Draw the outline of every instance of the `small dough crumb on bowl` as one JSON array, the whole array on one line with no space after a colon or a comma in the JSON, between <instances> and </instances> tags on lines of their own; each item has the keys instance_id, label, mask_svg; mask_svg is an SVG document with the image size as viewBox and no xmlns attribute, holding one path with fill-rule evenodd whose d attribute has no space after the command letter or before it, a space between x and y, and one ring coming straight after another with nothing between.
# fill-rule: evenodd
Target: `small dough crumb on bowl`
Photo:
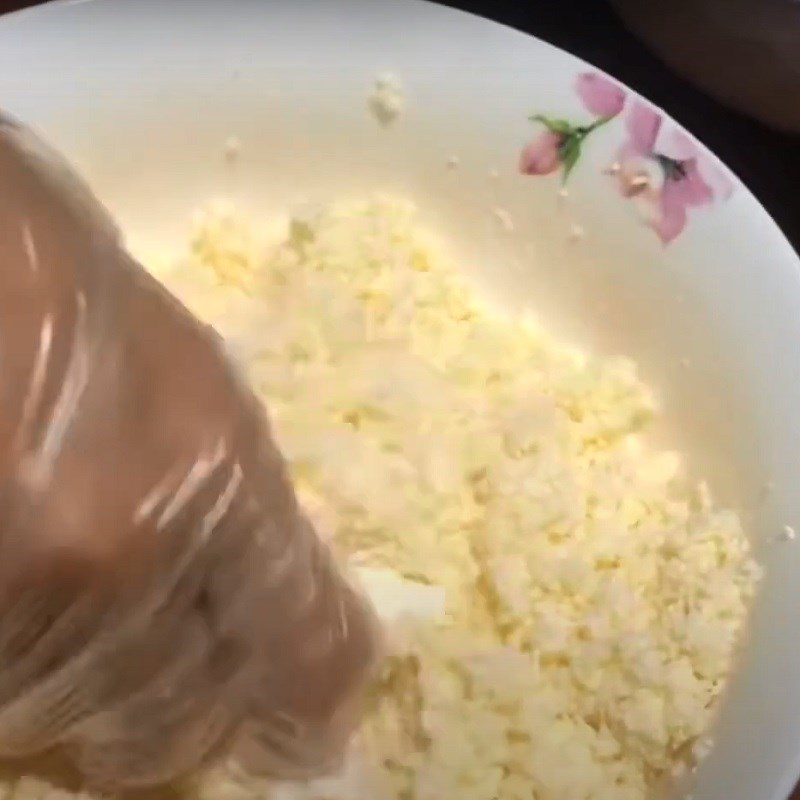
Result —
<instances>
[{"instance_id":1,"label":"small dough crumb on bowl","mask_svg":"<svg viewBox=\"0 0 800 800\"><path fill-rule=\"evenodd\" d=\"M401 84L398 78L390 73L385 73L376 78L373 89L368 98L367 103L370 112L381 125L387 126L395 121L403 111L405 104L405 95Z\"/></svg>"}]
</instances>

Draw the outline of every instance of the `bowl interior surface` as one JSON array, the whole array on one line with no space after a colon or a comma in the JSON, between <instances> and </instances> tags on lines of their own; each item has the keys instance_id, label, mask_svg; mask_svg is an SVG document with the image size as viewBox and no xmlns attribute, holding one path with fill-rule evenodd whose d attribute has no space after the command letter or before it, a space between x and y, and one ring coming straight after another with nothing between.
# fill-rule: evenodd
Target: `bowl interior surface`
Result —
<instances>
[{"instance_id":1,"label":"bowl interior surface","mask_svg":"<svg viewBox=\"0 0 800 800\"><path fill-rule=\"evenodd\" d=\"M193 210L210 198L226 196L264 216L310 200L383 191L405 194L416 201L426 224L442 232L461 262L501 304L531 308L558 334L597 351L632 356L662 401L665 423L655 436L688 453L692 474L707 477L720 500L743 513L767 573L741 662L715 736L717 747L696 777L695 800L783 800L800 770L800 651L795 614L800 605L800 543L775 543L784 524L800 527L800 425L800 262L783 235L745 187L729 174L734 190L725 202L693 212L687 229L666 248L615 189L605 169L623 137L622 124L599 128L569 179L569 198L560 197L558 177L522 177L517 168L520 150L537 131L527 117L536 112L569 119L586 115L573 89L576 76L593 68L543 42L479 18L416 0L326 0L207 2L203 0L66 0L0 20L0 106L37 128L76 164L120 221L135 253L180 252ZM378 73L395 73L405 89L406 107L393 125L382 127L367 111L367 98ZM243 143L234 168L223 159L224 143L233 135ZM586 232L578 241L570 235L577 224ZM498 208L514 228L498 224Z\"/></svg>"}]
</instances>

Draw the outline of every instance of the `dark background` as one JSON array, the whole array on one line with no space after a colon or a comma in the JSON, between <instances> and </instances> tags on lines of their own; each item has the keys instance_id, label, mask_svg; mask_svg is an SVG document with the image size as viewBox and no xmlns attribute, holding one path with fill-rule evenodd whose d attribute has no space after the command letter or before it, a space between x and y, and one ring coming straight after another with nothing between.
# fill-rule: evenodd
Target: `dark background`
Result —
<instances>
[{"instance_id":1,"label":"dark background","mask_svg":"<svg viewBox=\"0 0 800 800\"><path fill-rule=\"evenodd\" d=\"M676 75L627 29L606 0L451 0L444 4L483 15L532 34L573 53L616 77L660 106L699 138L727 163L762 202L793 243L800 251L800 135L776 131L740 113L727 109ZM34 0L0 0L0 13L36 4ZM640 0L641 3L667 3L671 0ZM786 97L786 103L797 102L800 95ZM265 2L291 2L295 0L261 0ZM793 797L800 800L800 787ZM778 0L752 0L756 2L774 2Z\"/></svg>"}]
</instances>

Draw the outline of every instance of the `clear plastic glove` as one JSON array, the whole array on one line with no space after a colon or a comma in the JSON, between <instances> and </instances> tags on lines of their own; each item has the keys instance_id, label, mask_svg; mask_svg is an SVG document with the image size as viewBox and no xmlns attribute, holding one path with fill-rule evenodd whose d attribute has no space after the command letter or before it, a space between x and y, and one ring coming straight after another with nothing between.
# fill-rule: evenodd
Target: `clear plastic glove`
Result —
<instances>
[{"instance_id":1,"label":"clear plastic glove","mask_svg":"<svg viewBox=\"0 0 800 800\"><path fill-rule=\"evenodd\" d=\"M213 331L198 322L124 251L114 225L87 189L28 131L0 115L0 675L0 757L25 756L63 745L92 785L112 789L162 784L233 748L248 767L285 777L314 774L334 765L356 723L361 690L375 659L376 637L372 613L345 582L299 507L259 402L234 374Z\"/></svg>"}]
</instances>

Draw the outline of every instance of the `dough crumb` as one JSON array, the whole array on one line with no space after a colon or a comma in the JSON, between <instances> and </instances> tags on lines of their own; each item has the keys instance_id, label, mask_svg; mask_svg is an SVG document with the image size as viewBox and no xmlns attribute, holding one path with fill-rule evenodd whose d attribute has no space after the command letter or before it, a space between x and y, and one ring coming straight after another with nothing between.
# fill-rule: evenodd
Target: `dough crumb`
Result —
<instances>
[{"instance_id":1,"label":"dough crumb","mask_svg":"<svg viewBox=\"0 0 800 800\"><path fill-rule=\"evenodd\" d=\"M390 73L384 73L376 78L373 89L368 98L368 107L375 119L383 126L387 126L394 122L401 114L405 106L405 96L402 85L397 77Z\"/></svg>"},{"instance_id":2,"label":"dough crumb","mask_svg":"<svg viewBox=\"0 0 800 800\"><path fill-rule=\"evenodd\" d=\"M510 214L505 208L498 207L492 210L493 215L500 226L504 231L510 233L516 229L512 218Z\"/></svg>"},{"instance_id":3,"label":"dough crumb","mask_svg":"<svg viewBox=\"0 0 800 800\"><path fill-rule=\"evenodd\" d=\"M242 142L237 136L231 136L226 139L223 152L226 162L232 163L238 160L241 154Z\"/></svg>"}]
</instances>

